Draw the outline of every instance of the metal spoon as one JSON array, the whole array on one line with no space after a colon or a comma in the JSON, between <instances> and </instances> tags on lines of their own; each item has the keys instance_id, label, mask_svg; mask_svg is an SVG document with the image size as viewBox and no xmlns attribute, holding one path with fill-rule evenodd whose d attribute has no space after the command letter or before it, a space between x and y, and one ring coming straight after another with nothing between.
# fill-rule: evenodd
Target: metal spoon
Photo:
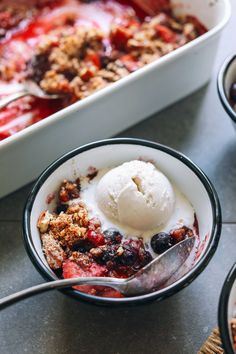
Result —
<instances>
[{"instance_id":1,"label":"metal spoon","mask_svg":"<svg viewBox=\"0 0 236 354\"><path fill-rule=\"evenodd\" d=\"M22 84L22 90L18 92L12 94L5 97L0 100L0 109L4 108L5 107L12 102L22 97L27 96L32 96L44 99L57 99L62 97L61 95L53 94L48 94L43 91L34 81L28 80Z\"/></svg>"},{"instance_id":2,"label":"metal spoon","mask_svg":"<svg viewBox=\"0 0 236 354\"><path fill-rule=\"evenodd\" d=\"M189 256L193 248L196 238L195 236L184 240L177 244L155 259L131 277L126 279L103 277L85 277L57 280L34 286L5 297L0 300L0 310L18 301L36 294L51 290L85 284L94 285L99 285L112 287L120 292L124 295L129 296L135 296L151 292L155 290L166 282L185 262ZM186 273L192 265L188 265L185 270Z\"/></svg>"}]
</instances>

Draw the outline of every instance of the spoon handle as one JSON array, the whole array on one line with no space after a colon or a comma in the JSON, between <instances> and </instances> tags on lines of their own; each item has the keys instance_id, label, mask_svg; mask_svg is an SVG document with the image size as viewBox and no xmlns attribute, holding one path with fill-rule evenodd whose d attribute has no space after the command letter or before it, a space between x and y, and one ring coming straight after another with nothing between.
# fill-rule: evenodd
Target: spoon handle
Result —
<instances>
[{"instance_id":1,"label":"spoon handle","mask_svg":"<svg viewBox=\"0 0 236 354\"><path fill-rule=\"evenodd\" d=\"M0 100L0 109L4 108L5 107L12 102L20 98L31 94L29 92L24 90L25 91L19 91L21 92L14 93L5 97Z\"/></svg>"},{"instance_id":2,"label":"spoon handle","mask_svg":"<svg viewBox=\"0 0 236 354\"><path fill-rule=\"evenodd\" d=\"M109 286L121 292L123 287L122 286L127 281L124 279L113 278L103 277L81 277L79 278L74 278L58 280L52 281L34 286L20 291L0 299L0 310L1 310L10 305L14 303L34 295L51 290L69 287L82 284L85 285L96 285Z\"/></svg>"}]
</instances>

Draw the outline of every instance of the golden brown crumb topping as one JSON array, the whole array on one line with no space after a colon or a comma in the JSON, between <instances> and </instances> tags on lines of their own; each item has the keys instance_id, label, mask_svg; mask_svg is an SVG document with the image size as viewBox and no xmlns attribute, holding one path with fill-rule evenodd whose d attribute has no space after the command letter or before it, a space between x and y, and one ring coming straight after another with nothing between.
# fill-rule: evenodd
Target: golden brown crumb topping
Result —
<instances>
[{"instance_id":1,"label":"golden brown crumb topping","mask_svg":"<svg viewBox=\"0 0 236 354\"><path fill-rule=\"evenodd\" d=\"M56 269L61 268L64 259L70 257L79 259L79 253L72 252L73 250L73 246L78 244L82 240L86 239L89 226L88 212L83 202L79 202L75 204L66 205L66 212L61 212L58 214L47 211L42 212L38 220L37 226L41 234L41 238L44 252L51 269ZM60 191L64 190L65 184L72 185L67 181L63 181ZM85 258L82 255L81 261Z\"/></svg>"}]
</instances>

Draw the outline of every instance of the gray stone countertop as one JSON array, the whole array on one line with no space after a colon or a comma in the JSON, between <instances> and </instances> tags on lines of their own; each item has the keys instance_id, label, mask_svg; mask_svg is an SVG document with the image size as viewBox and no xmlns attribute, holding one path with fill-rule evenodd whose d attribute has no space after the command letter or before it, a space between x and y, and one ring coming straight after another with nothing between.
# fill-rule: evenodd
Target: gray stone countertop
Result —
<instances>
[{"instance_id":1,"label":"gray stone countertop","mask_svg":"<svg viewBox=\"0 0 236 354\"><path fill-rule=\"evenodd\" d=\"M112 354L140 354L147 353L170 354L195 354L217 323L217 310L220 291L225 278L230 268L236 259L236 182L236 133L218 98L216 88L216 77L220 66L225 58L236 50L235 38L236 24L236 2L232 0L233 15L222 37L210 84L192 95L124 132L118 136L145 138L168 145L184 153L200 166L212 181L220 197L223 215L223 227L220 243L215 255L208 266L192 284L174 296L166 300L139 307L113 308L98 307L73 300L58 292L47 293L24 301L1 312L0 323L0 354L44 353L53 354L69 353ZM42 282L43 280L31 263L25 251L21 236L21 228L22 210L31 184L0 201L0 294L3 296L26 287Z\"/></svg>"}]
</instances>

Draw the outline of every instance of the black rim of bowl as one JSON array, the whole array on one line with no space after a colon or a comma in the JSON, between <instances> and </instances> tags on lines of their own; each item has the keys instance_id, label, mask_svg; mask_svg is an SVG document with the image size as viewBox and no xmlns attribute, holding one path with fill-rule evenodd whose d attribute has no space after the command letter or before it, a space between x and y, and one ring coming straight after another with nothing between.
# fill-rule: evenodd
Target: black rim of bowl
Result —
<instances>
[{"instance_id":1,"label":"black rim of bowl","mask_svg":"<svg viewBox=\"0 0 236 354\"><path fill-rule=\"evenodd\" d=\"M236 262L228 274L223 286L220 297L218 312L218 319L220 332L223 345L224 349L227 354L234 354L235 352L232 346L232 343L230 334L229 329L228 308L228 304L231 291L233 285L236 280Z\"/></svg>"},{"instance_id":2,"label":"black rim of bowl","mask_svg":"<svg viewBox=\"0 0 236 354\"><path fill-rule=\"evenodd\" d=\"M74 156L91 149L105 145L123 144L140 145L159 150L171 155L183 163L194 172L202 183L206 190L211 203L213 218L213 224L211 232L209 236L209 243L204 254L197 263L190 271L174 284L160 291L147 294L141 296L122 298L104 298L87 294L71 289L66 289L60 290L64 293L72 296L76 298L99 304L113 305L130 304L135 304L147 302L154 300L161 300L174 294L191 283L202 271L207 265L215 252L219 241L221 230L221 210L219 200L215 190L208 178L199 167L194 164L190 159L175 150L163 145L145 140L130 138L113 138L99 141L87 144L75 149L64 155L51 164L39 177L29 195L24 209L23 218L23 234L25 246L30 259L41 274L47 281L57 279L57 275L52 275L43 262L34 245L30 229L30 217L33 204L39 190L49 175L53 172L63 163Z\"/></svg>"},{"instance_id":3,"label":"black rim of bowl","mask_svg":"<svg viewBox=\"0 0 236 354\"><path fill-rule=\"evenodd\" d=\"M225 60L219 72L217 82L217 89L219 97L223 106L225 110L231 118L232 119L235 124L236 122L236 113L232 107L227 97L227 94L225 90L225 78L229 68L233 61L236 60L236 54L232 55Z\"/></svg>"}]
</instances>

